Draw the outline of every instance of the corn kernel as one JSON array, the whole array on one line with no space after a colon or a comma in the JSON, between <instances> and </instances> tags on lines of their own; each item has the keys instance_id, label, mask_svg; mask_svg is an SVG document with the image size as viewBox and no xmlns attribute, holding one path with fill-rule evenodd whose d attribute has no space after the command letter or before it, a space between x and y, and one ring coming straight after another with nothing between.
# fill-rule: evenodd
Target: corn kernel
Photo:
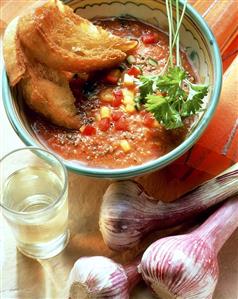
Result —
<instances>
[{"instance_id":1,"label":"corn kernel","mask_svg":"<svg viewBox=\"0 0 238 299\"><path fill-rule=\"evenodd\" d=\"M129 87L134 85L134 80L133 76L131 76L127 74L125 74L123 80L123 85L125 86L129 86Z\"/></svg>"},{"instance_id":2,"label":"corn kernel","mask_svg":"<svg viewBox=\"0 0 238 299\"><path fill-rule=\"evenodd\" d=\"M126 112L131 113L135 112L135 107L133 103L133 105L131 104L127 104L125 108Z\"/></svg>"},{"instance_id":3,"label":"corn kernel","mask_svg":"<svg viewBox=\"0 0 238 299\"><path fill-rule=\"evenodd\" d=\"M100 113L102 119L105 118L109 118L111 114L111 112L109 108L105 106L103 106L102 108L101 106Z\"/></svg>"},{"instance_id":4,"label":"corn kernel","mask_svg":"<svg viewBox=\"0 0 238 299\"><path fill-rule=\"evenodd\" d=\"M102 91L101 92L99 96L101 101L106 102L113 102L115 100L115 96L113 95L112 90L108 88L109 89L106 89Z\"/></svg>"},{"instance_id":5,"label":"corn kernel","mask_svg":"<svg viewBox=\"0 0 238 299\"><path fill-rule=\"evenodd\" d=\"M85 125L82 125L80 128L80 132L82 133L84 131L85 127Z\"/></svg>"},{"instance_id":6,"label":"corn kernel","mask_svg":"<svg viewBox=\"0 0 238 299\"><path fill-rule=\"evenodd\" d=\"M127 140L121 140L120 143L120 145L124 152L127 152L131 150L131 147Z\"/></svg>"},{"instance_id":7,"label":"corn kernel","mask_svg":"<svg viewBox=\"0 0 238 299\"><path fill-rule=\"evenodd\" d=\"M153 126L155 127L153 128L158 128L160 126L158 121L156 120L154 120Z\"/></svg>"},{"instance_id":8,"label":"corn kernel","mask_svg":"<svg viewBox=\"0 0 238 299\"><path fill-rule=\"evenodd\" d=\"M133 91L126 88L124 88L122 89L123 97L123 102L125 105L128 104L134 104L134 100L135 96Z\"/></svg>"},{"instance_id":9,"label":"corn kernel","mask_svg":"<svg viewBox=\"0 0 238 299\"><path fill-rule=\"evenodd\" d=\"M99 121L101 120L101 116L98 112L95 116L95 118L98 122Z\"/></svg>"}]
</instances>

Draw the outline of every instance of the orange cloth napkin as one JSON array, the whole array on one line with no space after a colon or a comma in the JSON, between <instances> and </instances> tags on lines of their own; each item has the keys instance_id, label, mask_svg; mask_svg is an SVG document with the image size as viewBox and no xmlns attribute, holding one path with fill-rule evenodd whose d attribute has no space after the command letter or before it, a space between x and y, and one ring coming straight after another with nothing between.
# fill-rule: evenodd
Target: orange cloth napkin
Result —
<instances>
[{"instance_id":1,"label":"orange cloth napkin","mask_svg":"<svg viewBox=\"0 0 238 299\"><path fill-rule=\"evenodd\" d=\"M220 48L221 53L223 54L238 34L237 20L238 18L238 4L237 0L196 0L193 4L195 8L204 18L209 25L216 38L218 44Z\"/></svg>"},{"instance_id":2,"label":"orange cloth napkin","mask_svg":"<svg viewBox=\"0 0 238 299\"><path fill-rule=\"evenodd\" d=\"M192 149L188 155L190 156L186 160L186 164L200 170L205 171L213 175L217 174L234 163L238 161L238 55L234 61L223 76L223 87L220 101L214 116L208 127L196 145Z\"/></svg>"}]
</instances>

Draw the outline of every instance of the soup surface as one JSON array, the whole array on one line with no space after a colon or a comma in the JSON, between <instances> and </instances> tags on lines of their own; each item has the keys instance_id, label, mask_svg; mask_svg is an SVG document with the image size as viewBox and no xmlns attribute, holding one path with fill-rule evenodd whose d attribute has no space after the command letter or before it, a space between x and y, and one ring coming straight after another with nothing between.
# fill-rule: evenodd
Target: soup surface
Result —
<instances>
[{"instance_id":1,"label":"soup surface","mask_svg":"<svg viewBox=\"0 0 238 299\"><path fill-rule=\"evenodd\" d=\"M67 159L75 160L93 167L116 168L123 168L144 163L157 158L169 152L182 142L186 136L193 119L187 117L184 127L172 130L167 130L156 121L154 117L141 106L139 110L136 106L136 99L139 87L132 81L142 74L157 74L162 70L166 63L169 55L168 36L158 29L137 20L120 19L99 19L94 21L95 25L99 25L117 35L138 40L138 46L128 57L124 63L116 68L91 74L75 74L69 75L71 89L76 99L75 103L82 120L82 127L78 130L65 129L51 124L40 116L30 111L30 120L32 128L40 140L48 147ZM185 69L189 74L191 81L196 81L196 75L184 52L181 52L182 62Z\"/></svg>"}]
</instances>

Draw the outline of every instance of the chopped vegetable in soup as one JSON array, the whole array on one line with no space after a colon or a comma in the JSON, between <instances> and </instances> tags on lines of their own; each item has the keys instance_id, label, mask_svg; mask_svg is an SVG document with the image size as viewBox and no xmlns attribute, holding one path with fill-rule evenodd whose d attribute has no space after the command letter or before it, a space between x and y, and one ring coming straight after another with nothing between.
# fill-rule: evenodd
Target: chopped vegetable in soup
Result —
<instances>
[{"instance_id":1,"label":"chopped vegetable in soup","mask_svg":"<svg viewBox=\"0 0 238 299\"><path fill-rule=\"evenodd\" d=\"M118 168L123 168L141 164L159 157L169 152L182 142L186 136L190 126L193 121L193 117L187 117L184 121L184 127L168 130L156 120L152 114L146 110L143 104L138 104L139 90L137 82L141 75L159 74L167 62L169 55L168 36L158 29L136 20L114 18L116 19L98 19L93 22L119 36L137 40L138 46L127 57L124 63L115 68L88 74L73 74L69 76L70 87L76 100L75 105L82 120L82 127L78 130L67 129L51 124L40 116L31 112L31 124L39 139L56 152L67 159L77 160L93 167ZM182 64L191 82L197 82L197 76L187 58L185 53L181 52Z\"/></svg>"}]
</instances>

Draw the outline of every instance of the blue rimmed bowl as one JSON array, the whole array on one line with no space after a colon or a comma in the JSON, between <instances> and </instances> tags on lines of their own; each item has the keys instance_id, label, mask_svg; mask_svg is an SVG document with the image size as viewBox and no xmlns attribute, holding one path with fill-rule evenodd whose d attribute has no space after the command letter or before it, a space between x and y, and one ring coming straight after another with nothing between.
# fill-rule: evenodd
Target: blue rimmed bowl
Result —
<instances>
[{"instance_id":1,"label":"blue rimmed bowl","mask_svg":"<svg viewBox=\"0 0 238 299\"><path fill-rule=\"evenodd\" d=\"M202 82L210 86L204 109L195 122L187 138L178 146L167 154L156 159L145 163L141 165L120 169L93 168L74 161L62 159L68 169L82 175L104 178L112 178L119 179L137 176L159 169L169 164L191 148L204 131L211 119L218 103L222 84L222 68L221 59L218 46L214 37L208 26L202 17L188 4L181 29L180 40L182 46L185 50L197 70ZM165 1L161 0L149 0L145 1L137 0L102 0L70 0L64 2L71 6L75 11L83 17L90 19L95 17L130 16L134 17L151 24L160 27L163 31L168 31ZM37 138L28 123L27 117L24 111L22 99L16 88L12 89L9 86L7 76L5 70L3 69L2 83L3 99L6 112L11 123L16 132L26 145L45 147ZM184 4L181 0L180 5Z\"/></svg>"}]
</instances>

